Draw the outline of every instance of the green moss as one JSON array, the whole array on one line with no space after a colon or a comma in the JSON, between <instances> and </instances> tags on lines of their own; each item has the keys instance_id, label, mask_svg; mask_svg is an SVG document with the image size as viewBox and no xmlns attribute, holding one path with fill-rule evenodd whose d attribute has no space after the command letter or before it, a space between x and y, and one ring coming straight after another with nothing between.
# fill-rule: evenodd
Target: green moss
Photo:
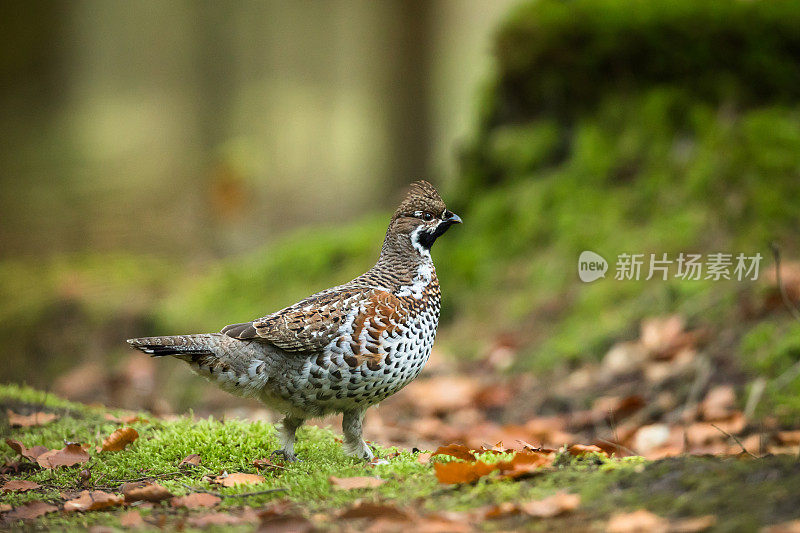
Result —
<instances>
[{"instance_id":1,"label":"green moss","mask_svg":"<svg viewBox=\"0 0 800 533\"><path fill-rule=\"evenodd\" d=\"M794 425L800 412L800 324L791 320L760 323L749 331L742 341L742 355L745 368L754 375L761 376L765 381L764 397L757 407L757 414L764 416L777 416L782 423Z\"/></svg>"},{"instance_id":2,"label":"green moss","mask_svg":"<svg viewBox=\"0 0 800 533\"><path fill-rule=\"evenodd\" d=\"M330 513L359 499L391 501L400 506L410 505L425 511L470 511L493 504L542 498L561 490L582 495L581 511L570 518L528 522L518 518L498 522L497 527L560 527L562 519L587 523L602 521L615 511L644 507L669 518L717 514L721 531L747 529L792 518L800 503L800 464L792 457L773 457L755 461L684 457L649 463L641 458L610 459L596 454L578 458L562 454L553 466L530 478L516 481L501 480L495 473L469 485L443 486L437 482L431 465L421 465L413 453L378 447L377 454L391 459L372 467L344 455L332 432L310 426L301 430L297 449L303 460L276 470L259 472L267 481L257 486L224 488L209 485L200 478L225 471L256 473L252 460L266 457L278 446L274 426L264 423L184 417L169 421L155 419L131 424L141 437L121 452L90 452L90 462L75 467L34 471L16 476L39 482L43 488L28 492L3 494L3 502L16 505L35 500L60 502L62 491L80 489L78 472L85 469L91 472L91 483L111 491L125 481L150 476L179 496L189 492L188 486L232 494L284 487L286 492L224 499L219 509L235 511L245 504L255 508L284 497L298 503L307 514ZM107 409L71 403L29 388L0 385L0 407L27 411L42 409L59 413L59 420L41 427L10 429L6 426L3 433L30 446L62 447L65 439L94 445L119 426L104 419ZM52 514L36 522L42 527L77 530L94 524L117 525L121 510L106 512ZM374 490L334 491L328 480L330 476L378 476L387 482ZM203 461L199 467L183 470L176 466L189 453L198 453ZM166 514L167 521L199 513L181 511ZM4 445L0 449L0 460L13 459L14 453ZM509 457L485 455L480 458L495 462ZM158 505L143 515L164 515Z\"/></svg>"}]
</instances>

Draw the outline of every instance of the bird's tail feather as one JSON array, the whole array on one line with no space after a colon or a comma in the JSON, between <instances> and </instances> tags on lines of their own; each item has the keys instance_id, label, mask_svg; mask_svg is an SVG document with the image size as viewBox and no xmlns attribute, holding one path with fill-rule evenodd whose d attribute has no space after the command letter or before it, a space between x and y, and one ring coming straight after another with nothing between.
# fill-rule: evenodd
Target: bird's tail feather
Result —
<instances>
[{"instance_id":1,"label":"bird's tail feather","mask_svg":"<svg viewBox=\"0 0 800 533\"><path fill-rule=\"evenodd\" d=\"M269 374L263 345L252 341L235 339L223 334L201 334L138 338L127 341L131 346L154 357L171 356L184 360L198 374L216 383L223 388L238 395L248 395L255 394L266 384Z\"/></svg>"},{"instance_id":2,"label":"bird's tail feather","mask_svg":"<svg viewBox=\"0 0 800 533\"><path fill-rule=\"evenodd\" d=\"M126 340L131 346L154 357L173 355L206 354L211 355L214 353L210 342L212 338L210 334L198 334L194 335L183 335L139 338Z\"/></svg>"}]
</instances>

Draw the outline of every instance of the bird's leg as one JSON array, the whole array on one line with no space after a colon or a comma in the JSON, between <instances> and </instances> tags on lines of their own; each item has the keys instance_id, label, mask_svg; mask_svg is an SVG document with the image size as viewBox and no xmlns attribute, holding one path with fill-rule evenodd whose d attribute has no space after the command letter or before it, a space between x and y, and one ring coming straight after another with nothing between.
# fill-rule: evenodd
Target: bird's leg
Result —
<instances>
[{"instance_id":1,"label":"bird's leg","mask_svg":"<svg viewBox=\"0 0 800 533\"><path fill-rule=\"evenodd\" d=\"M365 413L365 409L356 409L343 412L343 419L342 426L344 437L344 447L347 454L361 459L372 460L373 453L364 441L362 437L362 421Z\"/></svg>"},{"instance_id":2,"label":"bird's leg","mask_svg":"<svg viewBox=\"0 0 800 533\"><path fill-rule=\"evenodd\" d=\"M285 461L290 462L298 461L298 459L294 452L294 447L296 430L303 424L304 419L296 417L288 414L282 421L282 426L279 431L279 436L282 447L282 449L274 451L273 455L278 454L282 455Z\"/></svg>"}]
</instances>

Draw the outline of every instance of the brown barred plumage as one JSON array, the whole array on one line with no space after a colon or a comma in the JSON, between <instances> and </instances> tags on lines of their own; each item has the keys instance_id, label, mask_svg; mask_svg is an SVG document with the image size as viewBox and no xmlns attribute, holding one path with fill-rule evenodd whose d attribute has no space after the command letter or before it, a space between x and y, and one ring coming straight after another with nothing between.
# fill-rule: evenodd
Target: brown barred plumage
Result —
<instances>
[{"instance_id":1,"label":"brown barred plumage","mask_svg":"<svg viewBox=\"0 0 800 533\"><path fill-rule=\"evenodd\" d=\"M289 461L294 459L294 433L306 418L342 411L345 447L350 454L369 459L373 455L361 437L361 422L366 409L399 390L416 377L429 357L436 333L440 308L440 290L430 253L432 243L460 218L449 211L431 183L414 182L391 219L378 261L371 269L348 283L319 292L291 306L250 322L226 326L220 333L131 339L130 345L154 356L171 355L186 361L194 371L234 393L254 396L285 415L282 431L283 454Z\"/></svg>"}]
</instances>

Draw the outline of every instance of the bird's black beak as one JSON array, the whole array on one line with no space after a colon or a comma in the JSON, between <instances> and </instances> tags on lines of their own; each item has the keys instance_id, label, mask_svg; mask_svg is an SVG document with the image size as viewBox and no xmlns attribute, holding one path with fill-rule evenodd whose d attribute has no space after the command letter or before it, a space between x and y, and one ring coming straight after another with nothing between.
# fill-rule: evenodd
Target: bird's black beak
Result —
<instances>
[{"instance_id":1,"label":"bird's black beak","mask_svg":"<svg viewBox=\"0 0 800 533\"><path fill-rule=\"evenodd\" d=\"M446 210L443 214L442 221L448 223L448 225L459 224L463 222L461 218L453 212Z\"/></svg>"}]
</instances>

